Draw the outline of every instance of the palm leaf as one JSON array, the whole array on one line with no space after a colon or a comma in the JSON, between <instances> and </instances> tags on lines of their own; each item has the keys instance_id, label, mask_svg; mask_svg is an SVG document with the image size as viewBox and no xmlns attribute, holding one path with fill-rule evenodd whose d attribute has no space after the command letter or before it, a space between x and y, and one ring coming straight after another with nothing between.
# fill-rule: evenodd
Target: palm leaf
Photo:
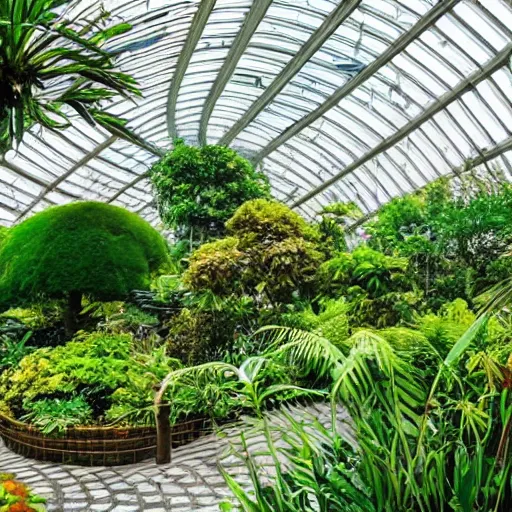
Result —
<instances>
[{"instance_id":1,"label":"palm leaf","mask_svg":"<svg viewBox=\"0 0 512 512\"><path fill-rule=\"evenodd\" d=\"M319 376L323 376L330 373L345 359L342 352L328 340L316 334L288 327L268 326L257 331L254 335L269 335L269 345L264 355L269 357L286 358L290 364L296 365L308 371L314 372Z\"/></svg>"}]
</instances>

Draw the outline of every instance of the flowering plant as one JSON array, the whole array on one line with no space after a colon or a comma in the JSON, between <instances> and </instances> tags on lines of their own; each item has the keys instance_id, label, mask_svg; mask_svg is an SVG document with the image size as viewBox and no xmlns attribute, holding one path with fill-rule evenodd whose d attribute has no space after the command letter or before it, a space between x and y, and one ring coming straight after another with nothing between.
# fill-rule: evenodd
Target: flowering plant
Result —
<instances>
[{"instance_id":1,"label":"flowering plant","mask_svg":"<svg viewBox=\"0 0 512 512\"><path fill-rule=\"evenodd\" d=\"M46 509L44 505L46 499L32 494L28 486L14 479L14 475L10 474L0 474L0 512L44 512Z\"/></svg>"}]
</instances>

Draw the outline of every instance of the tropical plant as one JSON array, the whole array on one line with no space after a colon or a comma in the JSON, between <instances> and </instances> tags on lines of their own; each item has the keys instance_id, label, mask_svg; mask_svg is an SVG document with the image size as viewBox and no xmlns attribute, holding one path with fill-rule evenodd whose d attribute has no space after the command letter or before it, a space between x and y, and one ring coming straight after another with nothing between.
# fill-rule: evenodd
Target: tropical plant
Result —
<instances>
[{"instance_id":1,"label":"tropical plant","mask_svg":"<svg viewBox=\"0 0 512 512\"><path fill-rule=\"evenodd\" d=\"M302 511L307 512L320 511L375 512L376 510L371 500L371 490L367 488L358 473L358 462L354 447L320 423L317 419L307 417L300 423L285 411L284 416L286 420L282 426L273 426L265 416L259 430L265 437L269 457L273 462L272 472L266 472L259 466L257 456L251 452L248 435L241 433L241 450L233 450L234 454L249 470L251 491L247 491L228 470L220 464L221 472L238 505L233 505L233 499L227 499L220 505L220 509L227 512L238 510L249 512L291 512ZM279 445L273 440L278 436L281 441ZM268 455L260 450L259 455Z\"/></svg>"},{"instance_id":2,"label":"tropical plant","mask_svg":"<svg viewBox=\"0 0 512 512\"><path fill-rule=\"evenodd\" d=\"M36 302L46 298L67 299L66 324L70 335L76 330L78 315L82 309L82 299L84 295L93 300L123 300L133 289L149 289L152 275L168 263L168 247L162 236L140 217L119 207L95 202L78 202L63 206L50 208L37 214L11 229L0 250L0 304L6 308Z\"/></svg>"},{"instance_id":3,"label":"tropical plant","mask_svg":"<svg viewBox=\"0 0 512 512\"><path fill-rule=\"evenodd\" d=\"M155 398L155 406L158 407L166 397L170 397L170 403L174 402L174 393L183 386L191 383L195 386L203 386L207 383L216 382L223 382L228 384L222 389L240 398L239 406L249 410L260 417L272 401L279 398L280 401L306 395L321 395L322 393L316 390L303 388L290 382L290 371L276 372L275 365L269 357L261 356L248 357L239 367L221 361L201 364L196 366L182 368L171 372L163 379ZM275 378L278 374L280 376L279 380Z\"/></svg>"},{"instance_id":4,"label":"tropical plant","mask_svg":"<svg viewBox=\"0 0 512 512\"><path fill-rule=\"evenodd\" d=\"M209 239L221 236L225 233L224 224L241 204L248 200L270 196L268 180L262 173L255 171L250 163L230 148L212 145L199 148L186 145L183 140L177 140L173 149L151 168L151 177L157 197L159 211L163 220L169 227L173 228L180 239L189 239L191 252L195 241L203 242Z\"/></svg>"},{"instance_id":5,"label":"tropical plant","mask_svg":"<svg viewBox=\"0 0 512 512\"><path fill-rule=\"evenodd\" d=\"M27 346L27 342L30 338L33 332L29 331L19 340L13 339L9 336L5 335L0 335L0 373L9 368L16 367L23 358L34 349L31 347Z\"/></svg>"},{"instance_id":6,"label":"tropical plant","mask_svg":"<svg viewBox=\"0 0 512 512\"><path fill-rule=\"evenodd\" d=\"M374 249L380 250L389 256L399 256L409 258L407 276L409 281L424 294L426 308L436 310L445 303L460 297L470 302L483 291L509 276L512 265L510 257L500 257L512 242L512 188L507 184L496 185L466 177L454 186L449 180L441 179L429 185L425 189L395 200L382 207L377 218L365 225L371 237L368 243Z\"/></svg>"},{"instance_id":7,"label":"tropical plant","mask_svg":"<svg viewBox=\"0 0 512 512\"><path fill-rule=\"evenodd\" d=\"M241 454L249 469L254 490L246 491L230 475L225 476L242 510L324 510L319 504L322 497L336 499L327 492L335 482L344 484L338 493L349 502L343 505L326 505L325 510L374 510L380 512L414 510L429 512L451 510L470 512L477 510L497 512L510 509L512 498L509 484L512 473L509 442L509 434L512 423L512 402L510 396L511 369L492 359L478 339L488 320L483 315L466 331L437 366L435 377L426 383L415 364L404 359L378 334L360 330L352 338L352 349L345 357L316 335L287 329L274 329L282 350L290 355L296 354L316 368L319 364L334 377L332 392L333 428L331 439L325 443L315 443L319 453L311 457L307 441L319 427L312 424L306 426L306 435L295 425L291 433L299 441L281 452L286 461L280 463L278 450L267 433L267 445L276 467L276 475L262 481L257 467L244 448ZM349 449L336 451L345 441L334 428L336 411L339 399L350 415L357 444ZM345 471L342 479L331 470L330 477L319 481L313 458L326 470L339 466ZM292 500L305 499L299 506ZM333 452L337 458L330 462ZM320 483L325 485L322 493Z\"/></svg>"},{"instance_id":8,"label":"tropical plant","mask_svg":"<svg viewBox=\"0 0 512 512\"><path fill-rule=\"evenodd\" d=\"M407 286L405 275L407 267L407 259L389 256L365 246L359 246L351 253L341 253L336 257L324 263L320 269L319 274L321 290L327 295L349 295L351 289L358 287L368 294L370 298L376 298L392 291L404 290Z\"/></svg>"},{"instance_id":9,"label":"tropical plant","mask_svg":"<svg viewBox=\"0 0 512 512\"><path fill-rule=\"evenodd\" d=\"M102 108L102 103L118 94L125 97L140 95L133 78L115 69L113 53L104 49L105 43L113 38L130 30L131 26L126 23L111 24L111 15L100 6L94 11L81 8L79 0L64 3L60 0L5 0L0 5L0 155L12 147L13 140L19 145L26 129L36 122L52 130L62 129L70 125L70 111L74 111L92 125L100 125L116 135L133 140L134 136L126 128L125 121L109 113Z\"/></svg>"}]
</instances>

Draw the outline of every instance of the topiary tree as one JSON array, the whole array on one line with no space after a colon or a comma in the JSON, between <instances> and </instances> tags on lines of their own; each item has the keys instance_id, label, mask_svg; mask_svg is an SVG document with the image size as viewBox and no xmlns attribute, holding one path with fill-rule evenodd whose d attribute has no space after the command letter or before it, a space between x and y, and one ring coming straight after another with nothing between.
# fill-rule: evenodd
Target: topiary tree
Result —
<instances>
[{"instance_id":1,"label":"topiary tree","mask_svg":"<svg viewBox=\"0 0 512 512\"><path fill-rule=\"evenodd\" d=\"M190 239L190 250L194 241L202 241L224 235L225 223L240 205L251 199L270 197L269 183L264 174L256 171L248 161L229 148L221 146L211 145L199 148L186 145L182 140L177 140L173 150L152 167L151 176L158 200L158 206L161 218L169 227L175 230L179 239Z\"/></svg>"},{"instance_id":2,"label":"topiary tree","mask_svg":"<svg viewBox=\"0 0 512 512\"><path fill-rule=\"evenodd\" d=\"M166 242L159 233L140 217L121 208L97 202L79 202L51 208L37 214L9 230L0 248L0 307L7 308L50 298L67 300L66 327L71 334L77 328L77 316L81 309L82 297L86 295L94 300L123 300L133 289L148 289L152 273L168 263L168 248Z\"/></svg>"}]
</instances>

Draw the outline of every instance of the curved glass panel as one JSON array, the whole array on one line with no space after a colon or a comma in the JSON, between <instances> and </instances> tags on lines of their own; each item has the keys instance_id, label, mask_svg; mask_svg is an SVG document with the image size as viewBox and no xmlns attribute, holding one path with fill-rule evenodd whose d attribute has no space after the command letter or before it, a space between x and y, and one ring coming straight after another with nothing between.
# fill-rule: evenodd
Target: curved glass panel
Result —
<instances>
[{"instance_id":1,"label":"curved glass panel","mask_svg":"<svg viewBox=\"0 0 512 512\"><path fill-rule=\"evenodd\" d=\"M328 202L353 200L368 214L395 196L415 190L437 177L470 170L508 180L512 177L512 76L509 68L512 49L512 6L508 0L143 0L81 0L73 15L92 16L102 5L116 21L123 20L133 24L133 30L111 41L109 48L117 54L119 68L137 79L144 96L135 100L115 99L108 107L109 112L126 118L144 143L137 147L76 119L72 127L58 134L33 126L18 151L10 151L0 165L0 223L8 226L43 208L80 199L91 199L122 205L158 225L158 217L147 173L162 151L171 147L174 133L191 144L228 143L265 170L277 197L311 218Z\"/></svg>"}]
</instances>

